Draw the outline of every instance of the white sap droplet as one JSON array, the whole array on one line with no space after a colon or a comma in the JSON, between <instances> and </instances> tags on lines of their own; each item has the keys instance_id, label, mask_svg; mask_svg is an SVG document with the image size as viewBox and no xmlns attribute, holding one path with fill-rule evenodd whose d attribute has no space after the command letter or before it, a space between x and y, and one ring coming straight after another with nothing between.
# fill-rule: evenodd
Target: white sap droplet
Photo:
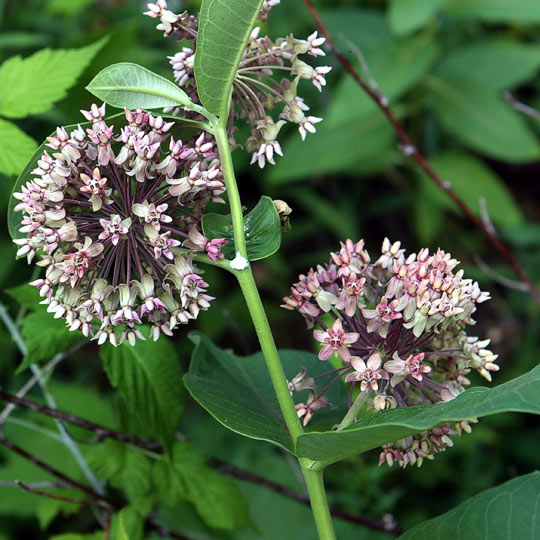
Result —
<instances>
[{"instance_id":1,"label":"white sap droplet","mask_svg":"<svg viewBox=\"0 0 540 540\"><path fill-rule=\"evenodd\" d=\"M249 263L248 260L244 257L238 252L237 252L235 258L231 261L230 262L230 267L236 270L243 270L248 267Z\"/></svg>"}]
</instances>

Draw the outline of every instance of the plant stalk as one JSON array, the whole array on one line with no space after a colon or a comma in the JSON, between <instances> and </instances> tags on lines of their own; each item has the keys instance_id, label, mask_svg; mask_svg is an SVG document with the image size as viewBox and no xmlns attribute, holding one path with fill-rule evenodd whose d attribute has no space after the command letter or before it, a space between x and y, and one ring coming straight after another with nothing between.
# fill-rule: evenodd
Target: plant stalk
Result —
<instances>
[{"instance_id":1,"label":"plant stalk","mask_svg":"<svg viewBox=\"0 0 540 540\"><path fill-rule=\"evenodd\" d=\"M242 207L234 172L226 126L226 118L222 118L214 128L226 188L229 200L236 254L246 258L246 268L232 270L239 283L252 319L277 399L294 447L298 438L303 432L289 389L270 326L248 260ZM336 540L327 500L323 480L323 470L310 460L300 458L300 462L320 540Z\"/></svg>"}]
</instances>

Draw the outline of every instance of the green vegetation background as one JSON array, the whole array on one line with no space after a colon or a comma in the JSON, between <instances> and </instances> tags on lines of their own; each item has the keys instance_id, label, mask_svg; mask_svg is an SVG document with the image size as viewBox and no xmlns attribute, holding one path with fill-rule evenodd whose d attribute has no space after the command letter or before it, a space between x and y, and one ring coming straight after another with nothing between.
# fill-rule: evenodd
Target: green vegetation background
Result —
<instances>
[{"instance_id":1,"label":"green vegetation background","mask_svg":"<svg viewBox=\"0 0 540 540\"><path fill-rule=\"evenodd\" d=\"M540 6L536 0L394 0L318 1L323 18L341 46L354 60L357 48L363 52L372 74L391 101L392 107L435 168L478 213L484 204L498 233L508 242L536 283L540 278L540 123L513 111L502 95L506 90L540 109ZM477 334L491 338L502 369L495 377L496 384L523 373L538 363L540 343L540 311L524 293L500 286L491 275L513 277L497 253L399 149L393 129L330 55L320 61L335 67L322 94L304 84L303 91L314 115L325 118L303 144L297 132L281 133L285 157L261 172L240 149L234 153L245 206L252 207L262 193L285 200L293 209L291 232L284 236L281 252L254 267L279 347L312 349L314 345L300 316L279 308L280 300L299 273L326 259L342 238L363 238L374 255L386 235L411 251L439 246L460 259L467 273L492 292L493 300L479 308ZM330 502L352 513L378 518L390 512L404 529L447 510L480 491L538 468L539 417L506 414L483 419L469 435L456 440L455 446L418 470L378 468L375 451L330 467L326 473ZM83 87L102 68L114 62L134 61L172 79L167 57L180 47L173 38L165 39L154 28L156 21L142 16L144 2L115 0L0 0L0 63L16 55L27 56L44 48L80 48L109 35L109 39L65 97L46 111L9 120L39 143L58 125L74 123L93 100ZM275 448L228 433L191 401L180 429L209 455L220 457L299 489L298 472ZM52 388L62 408L103 423L117 414L113 393L103 373L96 346L91 345L64 362L55 374ZM32 495L0 486L0 540L45 539L68 530L92 531L91 512L55 518L45 531L48 506ZM210 269L207 274L216 302L190 327L205 332L222 347L233 347L239 353L255 352L257 346L242 299L227 276ZM314 538L309 510L253 485L241 484L258 532L218 538ZM315 27L301 0L284 0L272 10L266 30L274 37L291 33L305 38ZM3 226L0 238L0 290L28 282L32 269L14 258L16 250ZM13 376L21 359L3 326L0 330L0 386L17 390L28 375ZM50 450L48 439L12 422L6 428L40 456L61 464L66 457ZM1 451L0 480L35 480L27 465ZM187 369L192 345L182 327L173 338L182 364ZM10 174L0 174L0 195L3 224L15 171L4 167ZM339 524L339 538L377 539L389 536ZM10 146L10 137L0 117L0 153ZM2 83L0 65L0 109L12 90ZM2 293L3 301L14 308L14 299ZM170 9L181 10L180 2L170 2ZM196 12L195 1L184 6Z\"/></svg>"}]
</instances>

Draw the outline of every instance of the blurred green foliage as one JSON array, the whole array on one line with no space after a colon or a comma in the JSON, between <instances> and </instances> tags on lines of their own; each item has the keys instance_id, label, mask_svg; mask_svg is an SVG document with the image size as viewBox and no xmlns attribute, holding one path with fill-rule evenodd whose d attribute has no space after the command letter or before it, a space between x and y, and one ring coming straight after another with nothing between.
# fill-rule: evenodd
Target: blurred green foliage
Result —
<instances>
[{"instance_id":1,"label":"blurred green foliage","mask_svg":"<svg viewBox=\"0 0 540 540\"><path fill-rule=\"evenodd\" d=\"M360 50L370 74L431 164L476 213L486 212L502 238L508 242L534 281L540 282L540 124L513 110L502 94L507 90L531 105L540 106L540 6L536 0L328 0L318 2L323 18L342 49L360 69ZM493 276L514 277L501 259L446 198L397 147L397 136L379 111L330 54L319 62L334 66L324 93L307 90L312 114L325 118L303 144L296 132L283 133L284 158L261 172L240 149L234 153L244 204L252 209L262 194L285 200L293 209L291 231L283 237L281 251L254 267L279 347L311 350L314 346L301 318L278 307L295 275L326 259L341 238L363 238L374 253L386 235L410 249L440 246L461 259L465 269L495 297L478 311L478 334L491 338L502 368L497 383L523 373L538 363L540 310L524 293L501 286ZM72 124L93 99L83 88L100 69L114 62L133 61L172 79L167 58L180 46L154 30L155 21L141 15L145 2L118 0L0 0L0 196L4 219L15 176L24 166L24 159L57 125ZM350 512L378 519L390 512L404 529L444 512L482 490L538 468L539 419L507 414L484 419L449 450L418 470L376 468L376 450L332 466L326 475L331 503ZM233 489L244 493L253 527L233 532L216 532L196 511L189 496L172 510L159 507L159 518L173 528L198 532L201 538L247 539L309 539L315 537L309 510L261 487L239 482ZM112 427L129 429L129 409L107 383L97 347L90 343L60 366L51 387L60 408ZM301 491L297 469L274 448L233 435L189 400L180 428L184 435L207 455L220 457ZM0 540L80 538L75 535L55 536L70 531L92 534L97 528L90 509L58 505L11 487L0 487ZM206 276L217 299L193 326L221 345L243 354L257 351L246 308L230 277L210 267ZM16 412L5 428L7 436L78 479L80 472L63 446L51 436L55 422L35 414ZM126 491L134 507L144 508L147 486L124 471L123 463L147 459L96 444L84 445L90 464L117 489ZM272 37L292 33L302 38L314 31L310 15L300 0L285 0L271 11L267 27ZM31 279L24 261L15 262L15 249L5 229L0 239L0 286L5 292ZM0 330L0 385L16 391L25 381L28 373L13 375L22 359L3 326ZM44 481L51 478L20 458L0 450L0 480ZM46 88L48 63L61 53L69 77L39 101L33 98ZM390 536L337 521L338 538L379 540ZM10 105L14 82L6 74L30 66L25 85L32 97ZM30 310L23 325L28 347L40 336L39 311ZM175 339L176 356L187 369L192 345L182 330ZM2 298L15 315L25 302L22 291ZM170 9L197 11L197 3L169 1ZM136 527L127 513L115 527ZM91 433L73 428L72 435L90 439ZM109 458L111 470L104 470L100 452ZM4 149L16 142L6 161ZM58 352L52 339L47 353Z\"/></svg>"}]
</instances>

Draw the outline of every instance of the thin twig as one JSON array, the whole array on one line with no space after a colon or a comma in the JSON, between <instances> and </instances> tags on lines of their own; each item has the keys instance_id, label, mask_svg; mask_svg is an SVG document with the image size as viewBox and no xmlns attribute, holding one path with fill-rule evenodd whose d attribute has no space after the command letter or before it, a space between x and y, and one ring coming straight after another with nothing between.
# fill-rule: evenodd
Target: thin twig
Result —
<instances>
[{"instance_id":1,"label":"thin twig","mask_svg":"<svg viewBox=\"0 0 540 540\"><path fill-rule=\"evenodd\" d=\"M537 110L519 101L509 92L505 92L504 95L505 99L511 104L514 109L540 122L540 111Z\"/></svg>"},{"instance_id":2,"label":"thin twig","mask_svg":"<svg viewBox=\"0 0 540 540\"><path fill-rule=\"evenodd\" d=\"M81 505L97 505L102 506L103 504L101 501L82 499L60 495L55 493L51 493L35 487L34 485L29 484L19 481L15 481L16 485L25 491L48 498L61 501L68 502Z\"/></svg>"},{"instance_id":3,"label":"thin twig","mask_svg":"<svg viewBox=\"0 0 540 540\"><path fill-rule=\"evenodd\" d=\"M153 452L163 453L164 449L162 443L115 430L86 420L68 413L42 405L26 398L21 398L7 392L0 390L0 400L73 424L95 433L100 441L108 438L116 440ZM310 505L308 497L271 480L216 458L211 458L208 464L229 476L261 486L306 505ZM331 514L346 521L367 526L373 529L385 531L395 535L403 534L401 530L393 525L389 527L385 522L354 515L336 508L330 508Z\"/></svg>"},{"instance_id":4,"label":"thin twig","mask_svg":"<svg viewBox=\"0 0 540 540\"><path fill-rule=\"evenodd\" d=\"M430 165L414 144L403 126L397 119L387 102L381 99L378 93L367 84L363 77L358 73L345 55L340 51L311 0L304 1L320 31L326 39L327 45L345 69L374 101L385 115L401 139L402 147L407 148L407 155L411 156L434 183L450 197L461 211L464 216L485 236L490 243L504 258L514 271L521 281L527 284L527 291L536 302L540 303L540 291L531 280L520 263L506 244L494 233L489 230L483 222L451 188L451 183L441 178Z\"/></svg>"}]
</instances>

